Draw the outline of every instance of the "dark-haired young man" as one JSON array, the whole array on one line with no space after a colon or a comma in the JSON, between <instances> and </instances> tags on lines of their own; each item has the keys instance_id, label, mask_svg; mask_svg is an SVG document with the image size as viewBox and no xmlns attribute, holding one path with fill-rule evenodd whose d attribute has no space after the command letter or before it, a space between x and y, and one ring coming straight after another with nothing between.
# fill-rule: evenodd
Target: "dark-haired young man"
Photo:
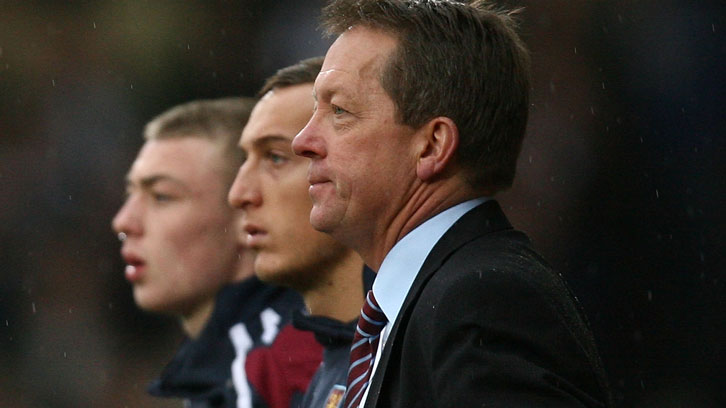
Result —
<instances>
[{"instance_id":1,"label":"dark-haired young man","mask_svg":"<svg viewBox=\"0 0 726 408\"><path fill-rule=\"evenodd\" d=\"M240 236L240 212L229 207L226 202L227 191L242 160L236 142L255 102L252 98L227 98L189 102L170 109L147 124L144 134L146 140L127 176L127 199L113 220L113 227L123 241L122 256L127 263L126 278L132 283L135 303L144 310L178 316L187 337L161 375L148 389L153 396L183 398L188 407L270 407L289 408L299 402L320 360L320 348L310 334L295 329L289 324L291 311L302 307L301 298L291 290L266 285L254 277L253 259Z\"/></svg>"},{"instance_id":2,"label":"dark-haired young man","mask_svg":"<svg viewBox=\"0 0 726 408\"><path fill-rule=\"evenodd\" d=\"M261 99L255 107L238 143L246 158L229 193L229 203L243 211L243 225L249 246L255 253L255 272L261 280L293 288L303 296L309 313L294 315L295 326L315 333L316 339L324 346L323 361L306 394L303 403L304 408L337 407L344 393L350 347L359 310L363 302L363 262L356 253L338 243L326 234L314 230L307 219L312 205L307 192L307 160L293 154L291 147L292 140L308 121L313 111L312 87L322 64L322 58L311 58L281 70L269 78L260 92ZM369 278L368 289L373 277L372 271L366 270L365 276Z\"/></svg>"},{"instance_id":3,"label":"dark-haired young man","mask_svg":"<svg viewBox=\"0 0 726 408\"><path fill-rule=\"evenodd\" d=\"M359 321L359 333L352 348L345 407L601 407L610 404L609 390L591 332L575 301L562 280L532 248L527 236L513 229L492 196L511 185L528 115L529 63L526 49L517 35L509 13L494 10L483 1L461 2L437 0L333 0L324 10L324 26L337 37L326 56L314 88L316 107L313 117L292 143L295 153L311 159L308 176L313 207L310 214L311 225L356 250L378 274Z\"/></svg>"}]
</instances>

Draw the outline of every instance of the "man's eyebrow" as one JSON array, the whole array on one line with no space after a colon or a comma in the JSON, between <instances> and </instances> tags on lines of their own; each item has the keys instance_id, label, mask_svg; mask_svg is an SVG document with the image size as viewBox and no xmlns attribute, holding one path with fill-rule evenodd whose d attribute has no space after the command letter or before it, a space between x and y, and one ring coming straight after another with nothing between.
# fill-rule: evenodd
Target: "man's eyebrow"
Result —
<instances>
[{"instance_id":1,"label":"man's eyebrow","mask_svg":"<svg viewBox=\"0 0 726 408\"><path fill-rule=\"evenodd\" d=\"M271 144L281 142L288 144L291 144L292 139L283 135L273 134L269 134L271 135L266 135L254 140L251 145L256 148L265 147Z\"/></svg>"},{"instance_id":2,"label":"man's eyebrow","mask_svg":"<svg viewBox=\"0 0 726 408\"><path fill-rule=\"evenodd\" d=\"M141 178L138 183L133 182L127 175L126 180L126 184L127 188L137 184L142 188L147 189L158 183L163 181L167 181L177 185L182 188L187 189L187 186L182 182L175 178L168 175L162 174L153 175Z\"/></svg>"},{"instance_id":3,"label":"man's eyebrow","mask_svg":"<svg viewBox=\"0 0 726 408\"><path fill-rule=\"evenodd\" d=\"M321 98L329 102L335 97L340 98L348 103L354 102L359 98L355 97L356 93L352 90L345 87L338 83L334 83L329 86L321 91Z\"/></svg>"},{"instance_id":4,"label":"man's eyebrow","mask_svg":"<svg viewBox=\"0 0 726 408\"><path fill-rule=\"evenodd\" d=\"M318 97L320 97L327 100L331 99L333 95L341 95L345 97L351 98L352 96L350 91L345 88L341 82L341 78L331 78L323 84L314 84L312 92L313 99L318 102Z\"/></svg>"}]
</instances>

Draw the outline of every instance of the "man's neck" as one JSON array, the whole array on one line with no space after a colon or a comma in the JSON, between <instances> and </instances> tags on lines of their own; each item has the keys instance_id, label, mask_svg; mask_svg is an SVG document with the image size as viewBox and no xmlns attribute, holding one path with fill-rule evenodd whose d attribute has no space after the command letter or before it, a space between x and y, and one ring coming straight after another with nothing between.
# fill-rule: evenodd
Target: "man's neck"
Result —
<instances>
[{"instance_id":1,"label":"man's neck","mask_svg":"<svg viewBox=\"0 0 726 408\"><path fill-rule=\"evenodd\" d=\"M443 185L423 184L418 188L414 192L404 205L396 214L392 221L388 223L386 227L371 237L367 248L360 248L360 252L366 264L370 266L373 270L378 271L383 260L392 247L407 234L424 222L437 214L462 202L484 195L480 192L476 192L464 183L457 180L451 180Z\"/></svg>"},{"instance_id":2,"label":"man's neck","mask_svg":"<svg viewBox=\"0 0 726 408\"><path fill-rule=\"evenodd\" d=\"M363 263L359 256L350 250L348 255L341 259L325 277L319 281L312 287L302 292L303 299L311 315L325 317L344 322L348 322L357 318L364 298L362 277Z\"/></svg>"},{"instance_id":3,"label":"man's neck","mask_svg":"<svg viewBox=\"0 0 726 408\"><path fill-rule=\"evenodd\" d=\"M204 328L211 316L215 305L215 298L210 298L190 312L181 317L181 322L182 328L186 335L192 339L196 339Z\"/></svg>"}]
</instances>

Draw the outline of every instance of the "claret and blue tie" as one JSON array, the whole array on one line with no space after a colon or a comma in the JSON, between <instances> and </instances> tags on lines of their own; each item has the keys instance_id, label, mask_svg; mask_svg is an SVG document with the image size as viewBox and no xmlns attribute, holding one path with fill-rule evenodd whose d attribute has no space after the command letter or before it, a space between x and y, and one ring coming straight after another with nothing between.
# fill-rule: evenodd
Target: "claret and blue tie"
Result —
<instances>
[{"instance_id":1,"label":"claret and blue tie","mask_svg":"<svg viewBox=\"0 0 726 408\"><path fill-rule=\"evenodd\" d=\"M368 385L377 349L381 331L387 322L387 318L376 301L372 291L368 291L357 326L350 354L350 363L347 380L347 387L344 408L358 407Z\"/></svg>"}]
</instances>

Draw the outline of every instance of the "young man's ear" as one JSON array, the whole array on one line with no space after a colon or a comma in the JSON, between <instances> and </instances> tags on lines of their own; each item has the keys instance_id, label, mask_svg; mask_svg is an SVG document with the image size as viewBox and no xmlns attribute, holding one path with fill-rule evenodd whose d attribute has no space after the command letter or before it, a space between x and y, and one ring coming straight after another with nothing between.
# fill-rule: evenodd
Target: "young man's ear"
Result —
<instances>
[{"instance_id":1,"label":"young man's ear","mask_svg":"<svg viewBox=\"0 0 726 408\"><path fill-rule=\"evenodd\" d=\"M422 133L421 149L419 153L416 171L419 179L426 181L443 172L446 166L450 164L457 149L459 144L459 135L457 126L449 117L437 117L432 119L420 129Z\"/></svg>"}]
</instances>

